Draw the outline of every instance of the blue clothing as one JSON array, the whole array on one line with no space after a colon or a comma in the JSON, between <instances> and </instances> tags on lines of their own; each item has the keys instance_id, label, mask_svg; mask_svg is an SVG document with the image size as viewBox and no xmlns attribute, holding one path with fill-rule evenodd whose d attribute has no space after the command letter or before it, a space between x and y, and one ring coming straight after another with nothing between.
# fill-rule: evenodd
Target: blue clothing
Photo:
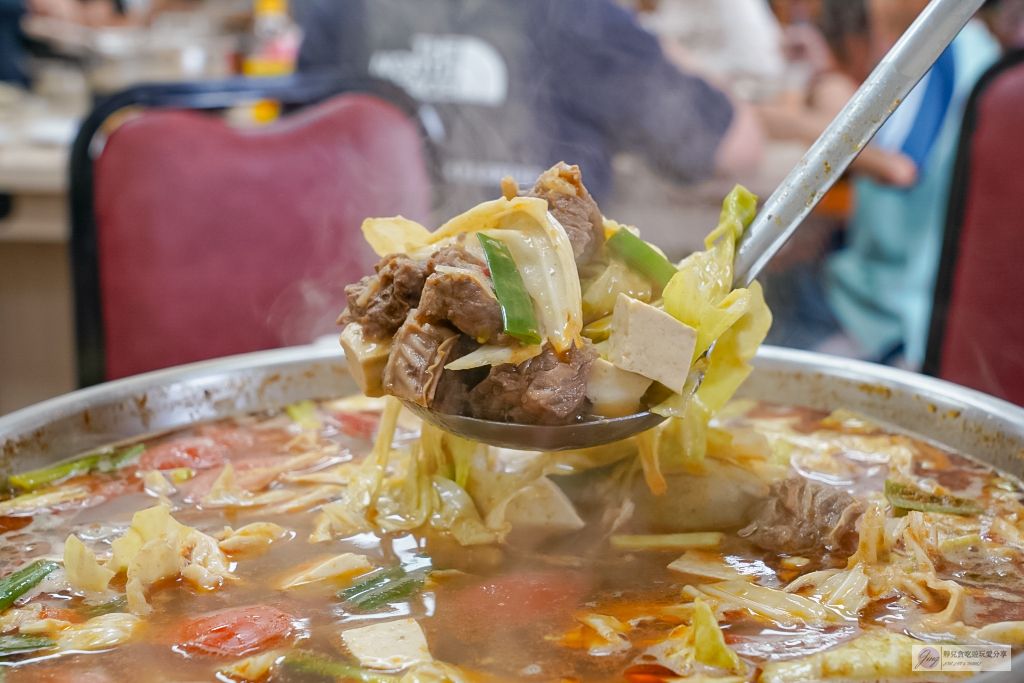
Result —
<instances>
[{"instance_id":1,"label":"blue clothing","mask_svg":"<svg viewBox=\"0 0 1024 683\"><path fill-rule=\"evenodd\" d=\"M611 156L619 150L637 152L662 173L678 181L695 182L713 173L715 153L733 117L727 97L700 79L682 73L666 60L655 37L638 26L633 17L610 0L293 0L293 10L306 35L299 61L299 71L338 69L348 73L375 75L395 82L424 104L424 125L439 142L454 209L462 210L482 199L498 196L500 178L508 173L521 183L532 183L540 171L561 160L581 166L584 183L599 202L612 193Z\"/></svg>"},{"instance_id":2,"label":"blue clothing","mask_svg":"<svg viewBox=\"0 0 1024 683\"><path fill-rule=\"evenodd\" d=\"M20 29L20 20L24 10L22 0L0 0L0 81L16 83L28 87L29 81L24 69L24 63L26 56Z\"/></svg>"},{"instance_id":3,"label":"blue clothing","mask_svg":"<svg viewBox=\"0 0 1024 683\"><path fill-rule=\"evenodd\" d=\"M942 246L950 180L964 105L977 79L999 56L999 45L983 26L973 22L967 25L928 75L903 102L877 136L877 145L906 152L919 166L918 181L909 189L891 188L863 178L856 181L856 203L847 234L847 247L833 256L826 265L826 288L829 304L844 327L874 359L902 344L907 364L918 368L923 361L931 314L936 274Z\"/></svg>"},{"instance_id":4,"label":"blue clothing","mask_svg":"<svg viewBox=\"0 0 1024 683\"><path fill-rule=\"evenodd\" d=\"M915 164L919 172L924 168L933 146L938 139L952 103L956 85L956 56L951 45L943 53L925 76L877 133L872 144L883 149L905 153Z\"/></svg>"}]
</instances>

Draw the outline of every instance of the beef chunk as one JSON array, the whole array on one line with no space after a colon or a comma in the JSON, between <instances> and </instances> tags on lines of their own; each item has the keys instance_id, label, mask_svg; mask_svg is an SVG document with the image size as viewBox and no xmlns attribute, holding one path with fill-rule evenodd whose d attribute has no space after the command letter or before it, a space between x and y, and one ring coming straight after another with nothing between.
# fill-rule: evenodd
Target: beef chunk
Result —
<instances>
[{"instance_id":1,"label":"beef chunk","mask_svg":"<svg viewBox=\"0 0 1024 683\"><path fill-rule=\"evenodd\" d=\"M425 318L433 322L447 320L461 332L482 343L498 340L503 335L504 325L500 306L482 269L447 269L443 268L427 278L420 304L420 311Z\"/></svg>"},{"instance_id":2,"label":"beef chunk","mask_svg":"<svg viewBox=\"0 0 1024 683\"><path fill-rule=\"evenodd\" d=\"M832 551L843 551L847 547L843 539L853 531L855 523L864 510L863 504L844 491L800 477L792 477L772 486L767 498L756 505L753 512L753 521L738 533L763 549L788 554L796 554L822 548Z\"/></svg>"},{"instance_id":3,"label":"beef chunk","mask_svg":"<svg viewBox=\"0 0 1024 683\"><path fill-rule=\"evenodd\" d=\"M578 167L560 162L539 177L534 187L526 196L538 197L547 200L550 212L563 226L571 243L577 265L582 265L590 261L604 242L603 220L598 206L581 182L581 174Z\"/></svg>"},{"instance_id":4,"label":"beef chunk","mask_svg":"<svg viewBox=\"0 0 1024 683\"><path fill-rule=\"evenodd\" d=\"M583 349L573 348L561 359L549 345L539 356L517 365L507 364L493 367L486 378L470 392L469 407L474 417L492 420L533 424L562 424L571 421L581 413L586 399L586 389L590 371L598 353L587 342Z\"/></svg>"},{"instance_id":5,"label":"beef chunk","mask_svg":"<svg viewBox=\"0 0 1024 683\"><path fill-rule=\"evenodd\" d=\"M448 414L459 415L469 414L468 410L470 391L487 377L490 367L484 366L466 370L444 370L437 385L433 402L431 406L434 410ZM451 350L446 360L446 364L459 359L478 349L481 345L467 335L460 335Z\"/></svg>"},{"instance_id":6,"label":"beef chunk","mask_svg":"<svg viewBox=\"0 0 1024 683\"><path fill-rule=\"evenodd\" d=\"M455 268L478 268L483 269L487 266L484 261L478 258L465 248L462 241L468 237L465 233L459 236L460 242L445 247L439 250L431 256L426 265L426 275L432 275L439 266L445 266Z\"/></svg>"},{"instance_id":7,"label":"beef chunk","mask_svg":"<svg viewBox=\"0 0 1024 683\"><path fill-rule=\"evenodd\" d=\"M383 376L383 389L385 393L428 407L432 404L437 386L448 356L458 337L457 333L445 326L433 324L423 319L417 309L412 309L394 338L390 355Z\"/></svg>"},{"instance_id":8,"label":"beef chunk","mask_svg":"<svg viewBox=\"0 0 1024 683\"><path fill-rule=\"evenodd\" d=\"M492 342L503 343L508 340L503 333L504 326L501 310L493 291L493 286L485 270L485 263L469 252L461 244L440 249L427 263L427 276L419 306L420 313L431 322L449 321L459 331L482 343Z\"/></svg>"},{"instance_id":9,"label":"beef chunk","mask_svg":"<svg viewBox=\"0 0 1024 683\"><path fill-rule=\"evenodd\" d=\"M375 267L376 273L345 288L348 305L339 322L345 324L356 322L362 325L364 336L373 339L380 339L392 336L404 323L410 310L418 305L427 274L425 265L417 262L403 254L393 254L384 257Z\"/></svg>"}]
</instances>

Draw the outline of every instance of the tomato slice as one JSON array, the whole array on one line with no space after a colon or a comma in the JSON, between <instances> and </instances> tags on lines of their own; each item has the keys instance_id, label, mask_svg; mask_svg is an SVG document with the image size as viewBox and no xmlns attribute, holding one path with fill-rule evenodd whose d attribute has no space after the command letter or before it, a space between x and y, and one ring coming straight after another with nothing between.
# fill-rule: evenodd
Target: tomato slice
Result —
<instances>
[{"instance_id":1,"label":"tomato slice","mask_svg":"<svg viewBox=\"0 0 1024 683\"><path fill-rule=\"evenodd\" d=\"M288 636L294 627L294 617L271 606L258 605L249 607L227 609L211 613L186 621L177 627L175 641L180 648L188 653L216 656L242 656L268 648Z\"/></svg>"},{"instance_id":2,"label":"tomato slice","mask_svg":"<svg viewBox=\"0 0 1024 683\"><path fill-rule=\"evenodd\" d=\"M365 439L372 439L378 427L381 417L379 413L363 412L351 413L353 412L334 412L333 416L340 424L340 428L343 433L354 438Z\"/></svg>"},{"instance_id":3,"label":"tomato slice","mask_svg":"<svg viewBox=\"0 0 1024 683\"><path fill-rule=\"evenodd\" d=\"M228 447L210 438L199 437L197 438L183 438L156 446L144 452L140 458L138 468L145 470L164 470L180 468L207 469L218 466L223 463L229 451Z\"/></svg>"},{"instance_id":4,"label":"tomato slice","mask_svg":"<svg viewBox=\"0 0 1024 683\"><path fill-rule=\"evenodd\" d=\"M463 589L448 602L453 606L460 622L473 625L477 628L496 623L506 627L517 628L542 620L564 618L577 609L586 587L586 582L581 576L571 573L529 572L509 575Z\"/></svg>"},{"instance_id":5,"label":"tomato slice","mask_svg":"<svg viewBox=\"0 0 1024 683\"><path fill-rule=\"evenodd\" d=\"M199 428L199 432L200 436L209 438L218 443L223 445L233 452L242 452L253 447L255 443L255 439L251 432L225 426L206 425Z\"/></svg>"}]
</instances>

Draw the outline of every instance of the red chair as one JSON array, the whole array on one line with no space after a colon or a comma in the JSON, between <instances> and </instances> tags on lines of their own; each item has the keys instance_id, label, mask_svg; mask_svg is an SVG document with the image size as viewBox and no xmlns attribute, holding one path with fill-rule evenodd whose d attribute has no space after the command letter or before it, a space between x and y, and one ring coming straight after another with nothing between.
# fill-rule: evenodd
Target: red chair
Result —
<instances>
[{"instance_id":1,"label":"red chair","mask_svg":"<svg viewBox=\"0 0 1024 683\"><path fill-rule=\"evenodd\" d=\"M1004 57L981 78L967 104L952 184L943 251L937 279L934 307L924 372L1024 405L1024 272L1024 51L1016 51Z\"/></svg>"},{"instance_id":2,"label":"red chair","mask_svg":"<svg viewBox=\"0 0 1024 683\"><path fill-rule=\"evenodd\" d=\"M79 333L80 383L84 385L193 361L311 341L315 336L330 332L345 303L343 286L368 273L377 259L361 237L360 226L365 217L400 214L424 222L429 213L430 187L420 132L409 113L371 93L342 93L263 128L234 129L220 117L175 107L175 98L149 90L149 96L131 99L161 101L113 129L91 164L92 211L76 222L73 246ZM92 297L87 279L90 257L95 269ZM223 97L199 101L224 106Z\"/></svg>"}]
</instances>

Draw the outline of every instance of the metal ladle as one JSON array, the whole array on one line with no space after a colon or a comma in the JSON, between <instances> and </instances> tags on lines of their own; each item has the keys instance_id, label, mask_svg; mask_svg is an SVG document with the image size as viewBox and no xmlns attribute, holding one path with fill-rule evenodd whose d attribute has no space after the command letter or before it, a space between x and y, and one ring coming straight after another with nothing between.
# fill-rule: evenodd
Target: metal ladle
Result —
<instances>
[{"instance_id":1,"label":"metal ladle","mask_svg":"<svg viewBox=\"0 0 1024 683\"><path fill-rule=\"evenodd\" d=\"M777 252L924 75L980 7L985 0L932 0L857 91L853 97L766 202L746 232L737 252L735 263L734 287L746 287ZM657 426L664 418L646 411L624 417L584 420L564 426L543 426L498 422L441 413L407 402L407 406L418 416L437 427L472 440L498 446L530 450L557 451L598 446L625 439Z\"/></svg>"}]
</instances>

